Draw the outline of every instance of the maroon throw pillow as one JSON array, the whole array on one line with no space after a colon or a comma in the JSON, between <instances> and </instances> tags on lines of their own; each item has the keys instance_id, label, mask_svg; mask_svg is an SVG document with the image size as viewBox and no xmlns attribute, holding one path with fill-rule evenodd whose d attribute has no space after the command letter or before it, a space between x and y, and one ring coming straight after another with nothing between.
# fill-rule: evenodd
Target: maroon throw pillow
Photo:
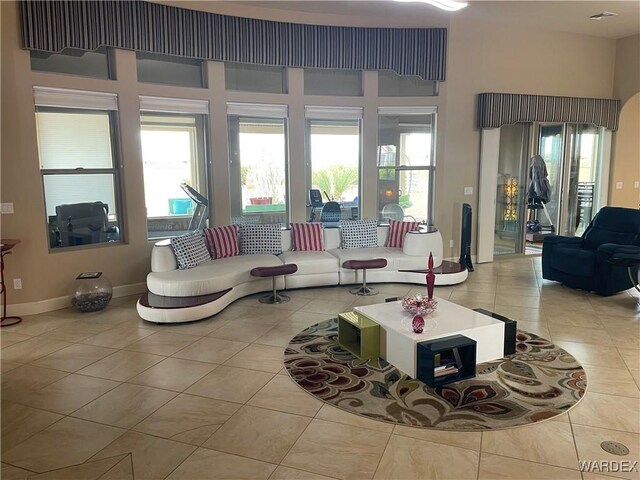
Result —
<instances>
[{"instance_id":1,"label":"maroon throw pillow","mask_svg":"<svg viewBox=\"0 0 640 480\"><path fill-rule=\"evenodd\" d=\"M203 229L208 248L213 259L235 256L239 255L238 232L238 228L236 224L209 228Z\"/></svg>"},{"instance_id":2,"label":"maroon throw pillow","mask_svg":"<svg viewBox=\"0 0 640 480\"><path fill-rule=\"evenodd\" d=\"M291 223L292 250L299 251L324 251L323 234L323 227L321 223Z\"/></svg>"},{"instance_id":3,"label":"maroon throw pillow","mask_svg":"<svg viewBox=\"0 0 640 480\"><path fill-rule=\"evenodd\" d=\"M419 226L419 222L406 222L394 220L389 220L389 230L387 238L386 247L391 247L402 248L403 246L404 238L408 231L413 231L418 230Z\"/></svg>"}]
</instances>

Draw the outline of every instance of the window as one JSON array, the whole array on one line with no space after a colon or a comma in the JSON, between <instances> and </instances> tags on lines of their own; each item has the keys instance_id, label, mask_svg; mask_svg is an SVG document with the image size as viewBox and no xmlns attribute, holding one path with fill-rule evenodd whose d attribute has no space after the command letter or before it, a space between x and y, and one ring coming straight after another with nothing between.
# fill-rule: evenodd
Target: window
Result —
<instances>
[{"instance_id":1,"label":"window","mask_svg":"<svg viewBox=\"0 0 640 480\"><path fill-rule=\"evenodd\" d=\"M204 101L173 99L153 97L141 97L141 139L148 238L153 239L183 234L188 231L202 229L208 217L208 199L206 175L205 137L208 102ZM193 194L189 187L196 191L200 196Z\"/></svg>"},{"instance_id":2,"label":"window","mask_svg":"<svg viewBox=\"0 0 640 480\"><path fill-rule=\"evenodd\" d=\"M225 63L225 86L227 90L272 93L287 93L286 72L286 68L273 66L233 63Z\"/></svg>"},{"instance_id":3,"label":"window","mask_svg":"<svg viewBox=\"0 0 640 480\"><path fill-rule=\"evenodd\" d=\"M231 213L233 223L288 223L288 199L287 124L287 107L278 105L228 104L228 122L231 199Z\"/></svg>"},{"instance_id":4,"label":"window","mask_svg":"<svg viewBox=\"0 0 640 480\"><path fill-rule=\"evenodd\" d=\"M363 96L362 77L362 71L358 70L318 69L304 68L304 91L305 95L326 95L349 96Z\"/></svg>"},{"instance_id":5,"label":"window","mask_svg":"<svg viewBox=\"0 0 640 480\"><path fill-rule=\"evenodd\" d=\"M360 191L361 127L362 109L353 107L305 107L307 139L307 183L310 189L318 189L326 201L335 201L341 204L341 218L358 219L360 210ZM320 220L320 213L313 210L309 212L309 219Z\"/></svg>"},{"instance_id":6,"label":"window","mask_svg":"<svg viewBox=\"0 0 640 480\"><path fill-rule=\"evenodd\" d=\"M417 76L413 76L399 75L392 71L378 71L378 95L381 97L395 97L418 96L434 96L438 94L438 81L424 80Z\"/></svg>"},{"instance_id":7,"label":"window","mask_svg":"<svg viewBox=\"0 0 640 480\"><path fill-rule=\"evenodd\" d=\"M42 177L49 236L49 244L51 249L100 243L121 242L121 221L119 195L120 187L117 156L115 145L115 117L117 109L117 97L112 94L34 87L39 158Z\"/></svg>"},{"instance_id":8,"label":"window","mask_svg":"<svg viewBox=\"0 0 640 480\"><path fill-rule=\"evenodd\" d=\"M202 88L206 87L206 77L201 60L155 54L136 52L137 76L139 82L155 83L191 87Z\"/></svg>"},{"instance_id":9,"label":"window","mask_svg":"<svg viewBox=\"0 0 640 480\"><path fill-rule=\"evenodd\" d=\"M435 131L436 111L435 107L379 107L378 165L378 209L381 220L412 216L414 220L431 222L433 215L433 195L435 167Z\"/></svg>"},{"instance_id":10,"label":"window","mask_svg":"<svg viewBox=\"0 0 640 480\"><path fill-rule=\"evenodd\" d=\"M69 48L59 53L55 53L31 50L30 52L31 70L38 71L76 75L105 79L114 79L111 56L111 50L105 47L101 47L95 51L87 51Z\"/></svg>"}]
</instances>

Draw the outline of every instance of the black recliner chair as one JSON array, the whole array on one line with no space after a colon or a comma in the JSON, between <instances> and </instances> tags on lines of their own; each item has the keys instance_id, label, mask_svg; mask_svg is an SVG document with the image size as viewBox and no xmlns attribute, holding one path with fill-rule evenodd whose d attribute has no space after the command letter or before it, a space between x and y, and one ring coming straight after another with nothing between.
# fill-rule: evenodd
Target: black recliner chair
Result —
<instances>
[{"instance_id":1,"label":"black recliner chair","mask_svg":"<svg viewBox=\"0 0 640 480\"><path fill-rule=\"evenodd\" d=\"M548 236L544 238L542 256L543 278L560 282L570 287L590 291L605 296L634 287L640 261L640 210L617 207L603 207L593 219L581 237Z\"/></svg>"}]
</instances>

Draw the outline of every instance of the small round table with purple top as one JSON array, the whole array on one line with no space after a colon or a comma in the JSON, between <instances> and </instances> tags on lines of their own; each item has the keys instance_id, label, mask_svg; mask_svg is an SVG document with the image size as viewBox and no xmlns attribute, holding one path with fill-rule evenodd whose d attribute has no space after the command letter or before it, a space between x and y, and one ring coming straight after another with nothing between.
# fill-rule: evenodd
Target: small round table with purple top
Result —
<instances>
[{"instance_id":1,"label":"small round table with purple top","mask_svg":"<svg viewBox=\"0 0 640 480\"><path fill-rule=\"evenodd\" d=\"M258 267L254 268L249 272L253 276L265 278L271 276L273 284L273 292L258 299L261 303L272 304L279 304L289 302L290 298L289 296L282 294L278 294L276 288L276 277L292 274L296 272L298 268L296 264L285 264L276 266Z\"/></svg>"}]
</instances>

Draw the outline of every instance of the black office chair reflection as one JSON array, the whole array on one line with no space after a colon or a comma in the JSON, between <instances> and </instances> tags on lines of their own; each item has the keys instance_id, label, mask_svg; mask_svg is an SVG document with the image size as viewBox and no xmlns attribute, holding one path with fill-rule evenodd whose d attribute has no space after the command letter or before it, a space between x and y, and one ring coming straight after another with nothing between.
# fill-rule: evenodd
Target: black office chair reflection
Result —
<instances>
[{"instance_id":1,"label":"black office chair reflection","mask_svg":"<svg viewBox=\"0 0 640 480\"><path fill-rule=\"evenodd\" d=\"M338 223L341 219L341 208L339 203L333 201L329 201L323 206L320 218L321 222Z\"/></svg>"},{"instance_id":2,"label":"black office chair reflection","mask_svg":"<svg viewBox=\"0 0 640 480\"><path fill-rule=\"evenodd\" d=\"M56 219L55 223L56 227L54 245L64 247L107 242L116 238L118 234L116 227L109 227L108 220L108 205L100 201L71 204L65 204L56 206Z\"/></svg>"}]
</instances>

